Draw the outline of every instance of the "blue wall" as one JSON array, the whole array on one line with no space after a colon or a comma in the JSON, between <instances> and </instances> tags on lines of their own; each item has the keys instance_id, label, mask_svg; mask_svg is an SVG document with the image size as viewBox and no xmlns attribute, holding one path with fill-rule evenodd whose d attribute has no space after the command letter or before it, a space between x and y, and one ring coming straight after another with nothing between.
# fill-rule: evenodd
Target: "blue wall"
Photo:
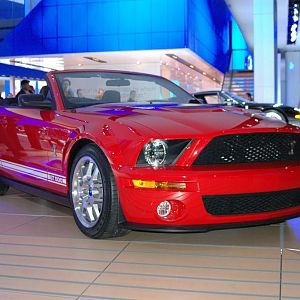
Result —
<instances>
[{"instance_id":1,"label":"blue wall","mask_svg":"<svg viewBox=\"0 0 300 300\"><path fill-rule=\"evenodd\" d=\"M7 39L5 45L5 49L0 50L0 55L20 55L66 53L81 52L133 50L175 48L183 48L185 44L185 22L186 0L176 0L176 6L173 0L82 0L43 0L23 21ZM26 37L26 41L20 42L21 37Z\"/></svg>"},{"instance_id":2,"label":"blue wall","mask_svg":"<svg viewBox=\"0 0 300 300\"><path fill-rule=\"evenodd\" d=\"M209 63L224 73L229 66L230 44L229 36L231 16L224 0L42 0L35 8L0 45L0 56L16 56L88 52L116 51L127 50L142 50L182 48L188 47Z\"/></svg>"},{"instance_id":3,"label":"blue wall","mask_svg":"<svg viewBox=\"0 0 300 300\"><path fill-rule=\"evenodd\" d=\"M24 17L24 4L13 2L6 0L0 0L0 19L18 19Z\"/></svg>"},{"instance_id":4,"label":"blue wall","mask_svg":"<svg viewBox=\"0 0 300 300\"><path fill-rule=\"evenodd\" d=\"M190 0L188 3L188 47L212 65L223 72L228 69L230 60L230 25L231 15L224 1L216 0Z\"/></svg>"},{"instance_id":5,"label":"blue wall","mask_svg":"<svg viewBox=\"0 0 300 300\"><path fill-rule=\"evenodd\" d=\"M245 68L245 58L250 55L252 55L252 54L249 50L246 42L238 25L234 19L232 17L232 52L231 67L229 67L233 70L244 70Z\"/></svg>"}]
</instances>

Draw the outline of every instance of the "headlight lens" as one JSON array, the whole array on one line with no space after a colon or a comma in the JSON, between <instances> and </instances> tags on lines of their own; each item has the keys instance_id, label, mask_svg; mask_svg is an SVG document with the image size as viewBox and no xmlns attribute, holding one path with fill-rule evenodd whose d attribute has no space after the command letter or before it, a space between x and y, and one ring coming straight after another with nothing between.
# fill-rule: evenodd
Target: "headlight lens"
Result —
<instances>
[{"instance_id":1,"label":"headlight lens","mask_svg":"<svg viewBox=\"0 0 300 300\"><path fill-rule=\"evenodd\" d=\"M191 141L191 140L182 139L178 140L163 140L157 139L147 143L143 148L138 158L137 163L138 166L146 166L159 167L169 165L171 165L176 162L176 161Z\"/></svg>"},{"instance_id":2,"label":"headlight lens","mask_svg":"<svg viewBox=\"0 0 300 300\"><path fill-rule=\"evenodd\" d=\"M144 156L147 163L152 166L156 167L160 165L163 165L166 159L168 146L165 141L159 140L155 140L145 145L144 150Z\"/></svg>"}]
</instances>

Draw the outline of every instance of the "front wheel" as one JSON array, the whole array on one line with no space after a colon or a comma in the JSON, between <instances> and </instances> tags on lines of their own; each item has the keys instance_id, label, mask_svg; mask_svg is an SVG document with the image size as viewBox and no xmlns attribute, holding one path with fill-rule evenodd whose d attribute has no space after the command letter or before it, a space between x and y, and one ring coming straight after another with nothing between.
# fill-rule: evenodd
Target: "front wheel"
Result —
<instances>
[{"instance_id":1,"label":"front wheel","mask_svg":"<svg viewBox=\"0 0 300 300\"><path fill-rule=\"evenodd\" d=\"M9 189L9 185L3 184L5 183L0 183L0 196L5 195Z\"/></svg>"},{"instance_id":2,"label":"front wheel","mask_svg":"<svg viewBox=\"0 0 300 300\"><path fill-rule=\"evenodd\" d=\"M71 168L69 186L69 195L75 221L80 230L86 235L92 238L102 238L113 237L119 235L124 232L118 228L118 219L119 203L118 194L114 178L109 164L106 158L96 145L92 144L86 146L79 151L75 158Z\"/></svg>"},{"instance_id":3,"label":"front wheel","mask_svg":"<svg viewBox=\"0 0 300 300\"><path fill-rule=\"evenodd\" d=\"M273 109L269 110L265 110L264 112L265 116L271 118L283 121L284 122L288 123L288 120L286 116L281 112L277 110Z\"/></svg>"}]
</instances>

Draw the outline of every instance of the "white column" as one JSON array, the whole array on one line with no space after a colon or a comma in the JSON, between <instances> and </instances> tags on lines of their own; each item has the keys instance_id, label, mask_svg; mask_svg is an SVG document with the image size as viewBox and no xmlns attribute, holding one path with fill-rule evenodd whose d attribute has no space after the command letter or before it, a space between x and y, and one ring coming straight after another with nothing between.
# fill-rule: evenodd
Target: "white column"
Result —
<instances>
[{"instance_id":1,"label":"white column","mask_svg":"<svg viewBox=\"0 0 300 300\"><path fill-rule=\"evenodd\" d=\"M285 55L285 68L286 89L285 87L286 95L286 104L293 107L299 107L300 103L300 52L298 51L296 52L286 52Z\"/></svg>"},{"instance_id":2,"label":"white column","mask_svg":"<svg viewBox=\"0 0 300 300\"><path fill-rule=\"evenodd\" d=\"M282 94L282 82L284 75L285 74L282 74L281 64L282 60L282 56L281 53L278 53L277 56L277 79L276 77L277 83L277 92L276 97L277 97L275 102L281 104L282 104L284 100L283 101Z\"/></svg>"},{"instance_id":3,"label":"white column","mask_svg":"<svg viewBox=\"0 0 300 300\"><path fill-rule=\"evenodd\" d=\"M254 37L254 100L260 102L276 102L277 98L277 40L275 26L277 26L276 17L276 0L253 0Z\"/></svg>"}]
</instances>

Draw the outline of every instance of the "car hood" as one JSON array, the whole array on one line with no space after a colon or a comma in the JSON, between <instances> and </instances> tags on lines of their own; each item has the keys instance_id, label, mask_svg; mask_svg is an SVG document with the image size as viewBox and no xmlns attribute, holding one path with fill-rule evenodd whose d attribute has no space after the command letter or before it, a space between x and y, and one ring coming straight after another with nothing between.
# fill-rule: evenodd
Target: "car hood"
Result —
<instances>
[{"instance_id":1,"label":"car hood","mask_svg":"<svg viewBox=\"0 0 300 300\"><path fill-rule=\"evenodd\" d=\"M192 135L206 134L211 132L226 131L236 129L249 129L252 127L259 129L268 128L282 128L287 125L280 121L267 119L261 116L245 112L238 108L215 105L176 104L160 104L150 105L146 104L126 105L115 104L111 105L100 105L77 109L78 113L107 116L109 119L132 127L136 124L142 125L162 135L183 135L187 134Z\"/></svg>"}]
</instances>

